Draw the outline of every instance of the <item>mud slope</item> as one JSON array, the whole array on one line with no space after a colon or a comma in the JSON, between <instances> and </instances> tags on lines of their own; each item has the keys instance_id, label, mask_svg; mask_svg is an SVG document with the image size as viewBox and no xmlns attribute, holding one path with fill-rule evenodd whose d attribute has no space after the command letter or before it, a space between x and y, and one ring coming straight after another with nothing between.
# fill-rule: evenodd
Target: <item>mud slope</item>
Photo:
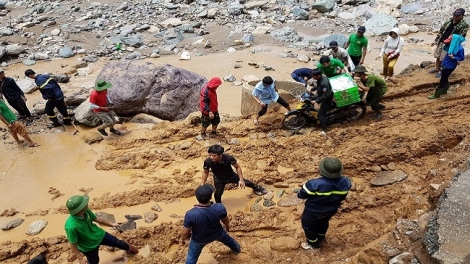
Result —
<instances>
[{"instance_id":1,"label":"mud slope","mask_svg":"<svg viewBox=\"0 0 470 264\"><path fill-rule=\"evenodd\" d=\"M232 222L232 233L242 244L243 252L236 256L231 254L220 243L214 243L207 247L214 258L221 263L288 263L356 263L358 255L365 246L392 230L399 218L416 219L425 212L432 210L439 192L431 188L429 184L447 184L456 172L465 168L469 142L468 135L470 120L470 92L468 84L463 81L468 78L469 66L463 63L450 80L454 82L449 93L438 100L427 100L438 80L422 69L394 79L385 98L385 119L374 123L370 107L365 119L352 123L334 124L327 136L320 136L317 127L311 126L294 135L280 128L283 109L274 108L256 127L248 117L226 119L221 125L219 140L228 148L227 152L236 155L245 172L246 177L265 185L272 190L284 189L287 195L294 195L293 190L310 178L317 176L317 164L324 156L335 156L341 159L345 166L345 174L354 179L355 185L340 211L332 220L326 243L320 252L306 251L299 248L299 244L304 238L299 221L304 204L288 207L275 207L255 213L244 211L229 211ZM195 188L199 185L206 144L193 139L199 128L176 122L159 124L147 132L136 135L130 134L110 143L113 149L103 155L96 165L98 170L132 170L139 187L129 186L129 191L95 198L91 204L94 209L104 209L191 197ZM176 263L184 261L187 245L179 245L177 240L181 219L148 227L142 227L119 235L142 247L149 244L150 253L147 257L137 256L133 258L133 263ZM55 238L3 243L0 247L0 260L6 263L16 263L29 259L32 255L43 252L51 259L56 259L69 248L64 238L60 236ZM387 166L407 172L408 177L405 181L382 187L372 187L369 182L375 175L375 166ZM388 258L381 256L381 249L379 245L360 262L371 263L385 262ZM158 172L167 170L172 177L163 176ZM65 213L65 208L55 208L54 212Z\"/></svg>"}]
</instances>

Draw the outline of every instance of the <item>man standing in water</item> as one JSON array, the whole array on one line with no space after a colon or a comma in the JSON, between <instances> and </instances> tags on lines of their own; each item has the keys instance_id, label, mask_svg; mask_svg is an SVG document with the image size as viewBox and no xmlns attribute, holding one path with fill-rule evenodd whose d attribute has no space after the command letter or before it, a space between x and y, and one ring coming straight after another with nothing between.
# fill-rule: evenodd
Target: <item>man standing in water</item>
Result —
<instances>
[{"instance_id":1,"label":"man standing in water","mask_svg":"<svg viewBox=\"0 0 470 264\"><path fill-rule=\"evenodd\" d=\"M43 99L47 100L45 108L46 113L48 117L52 123L48 125L48 129L49 128L57 127L62 125L59 121L54 111L55 107L62 115L64 125L71 125L71 119L68 113L66 105L64 99L64 95L60 87L57 82L51 76L47 75L36 74L32 69L28 69L25 71L25 75L30 78L35 80L36 85L38 86L43 98Z\"/></svg>"},{"instance_id":2,"label":"man standing in water","mask_svg":"<svg viewBox=\"0 0 470 264\"><path fill-rule=\"evenodd\" d=\"M208 150L209 156L204 162L201 186L205 184L209 175L209 171L212 171L214 178L215 192L214 197L216 203L221 203L221 198L225 188L225 185L229 183L238 183L239 187L243 189L246 186L252 188L256 195L263 195L268 192L263 187L243 178L242 170L236 159L232 156L224 153L224 148L218 144L210 146ZM237 173L233 172L232 165L237 171Z\"/></svg>"},{"instance_id":3,"label":"man standing in water","mask_svg":"<svg viewBox=\"0 0 470 264\"><path fill-rule=\"evenodd\" d=\"M65 230L72 252L79 261L80 264L98 264L100 260L99 255L99 251L100 245L119 248L128 252L131 254L137 254L139 250L126 242L121 240L106 232L101 228L97 226L94 222L107 226L119 228L121 224L117 223L112 223L102 218L97 217L88 207L89 197L84 195L77 195L67 199L66 206L70 214L70 215L65 224ZM85 255L86 259L83 257L81 253Z\"/></svg>"},{"instance_id":4,"label":"man standing in water","mask_svg":"<svg viewBox=\"0 0 470 264\"><path fill-rule=\"evenodd\" d=\"M214 203L210 201L212 197L213 189L212 185L208 184L203 184L195 190L195 195L199 203L190 210L186 212L181 233L181 241L183 241L190 236L189 250L187 255L186 264L196 264L204 246L214 241L218 241L224 244L231 249L234 253L239 254L241 250L239 243L232 238L228 233L230 229L230 224L226 209L221 203ZM225 229L220 225L221 220L225 224Z\"/></svg>"}]
</instances>

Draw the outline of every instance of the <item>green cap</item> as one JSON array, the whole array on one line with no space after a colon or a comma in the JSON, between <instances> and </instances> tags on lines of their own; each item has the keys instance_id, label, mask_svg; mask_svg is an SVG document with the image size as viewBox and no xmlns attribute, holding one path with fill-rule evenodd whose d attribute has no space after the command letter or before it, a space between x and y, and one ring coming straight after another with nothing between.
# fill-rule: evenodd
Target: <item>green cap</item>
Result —
<instances>
[{"instance_id":1,"label":"green cap","mask_svg":"<svg viewBox=\"0 0 470 264\"><path fill-rule=\"evenodd\" d=\"M99 80L96 84L95 86L95 90L100 91L102 91L111 87L112 85L112 84L103 80Z\"/></svg>"},{"instance_id":2,"label":"green cap","mask_svg":"<svg viewBox=\"0 0 470 264\"><path fill-rule=\"evenodd\" d=\"M360 65L356 66L353 70L353 72L362 73L363 73L367 72L366 68L362 65Z\"/></svg>"},{"instance_id":3,"label":"green cap","mask_svg":"<svg viewBox=\"0 0 470 264\"><path fill-rule=\"evenodd\" d=\"M319 168L321 175L326 177L329 178L337 178L341 176L343 172L343 167L339 159L330 157L325 157L320 163Z\"/></svg>"},{"instance_id":4,"label":"green cap","mask_svg":"<svg viewBox=\"0 0 470 264\"><path fill-rule=\"evenodd\" d=\"M75 195L68 199L66 203L66 206L68 210L71 215L74 215L81 211L84 207L85 208L89 201L89 200L88 196L84 195Z\"/></svg>"}]
</instances>

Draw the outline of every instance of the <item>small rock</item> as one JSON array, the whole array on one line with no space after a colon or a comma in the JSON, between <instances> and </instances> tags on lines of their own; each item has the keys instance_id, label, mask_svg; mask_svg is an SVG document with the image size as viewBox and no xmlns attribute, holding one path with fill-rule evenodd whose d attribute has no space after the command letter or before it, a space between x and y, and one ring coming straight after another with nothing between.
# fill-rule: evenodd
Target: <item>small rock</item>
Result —
<instances>
[{"instance_id":1,"label":"small rock","mask_svg":"<svg viewBox=\"0 0 470 264\"><path fill-rule=\"evenodd\" d=\"M137 226L135 221L131 220L128 220L128 221L120 225L121 226L117 229L121 232L125 232L124 231L136 229Z\"/></svg>"},{"instance_id":2,"label":"small rock","mask_svg":"<svg viewBox=\"0 0 470 264\"><path fill-rule=\"evenodd\" d=\"M138 220L144 218L140 215L125 215L125 218L128 220Z\"/></svg>"},{"instance_id":3,"label":"small rock","mask_svg":"<svg viewBox=\"0 0 470 264\"><path fill-rule=\"evenodd\" d=\"M259 212L263 210L262 206L260 204L256 203L255 203L251 205L250 208L250 212Z\"/></svg>"},{"instance_id":4,"label":"small rock","mask_svg":"<svg viewBox=\"0 0 470 264\"><path fill-rule=\"evenodd\" d=\"M184 218L184 216L180 216L174 213L169 216L172 218Z\"/></svg>"},{"instance_id":5,"label":"small rock","mask_svg":"<svg viewBox=\"0 0 470 264\"><path fill-rule=\"evenodd\" d=\"M255 203L257 203L262 200L262 197L258 197L255 199Z\"/></svg>"},{"instance_id":6,"label":"small rock","mask_svg":"<svg viewBox=\"0 0 470 264\"><path fill-rule=\"evenodd\" d=\"M112 223L116 223L115 216L112 214L111 214L104 212L97 212L95 215L100 218L107 220L107 221Z\"/></svg>"},{"instance_id":7,"label":"small rock","mask_svg":"<svg viewBox=\"0 0 470 264\"><path fill-rule=\"evenodd\" d=\"M144 215L144 221L147 223L151 223L155 221L158 217L158 215L152 212L146 212Z\"/></svg>"},{"instance_id":8,"label":"small rock","mask_svg":"<svg viewBox=\"0 0 470 264\"><path fill-rule=\"evenodd\" d=\"M270 200L273 199L274 195L274 194L273 192L269 192L267 193L262 197L266 200Z\"/></svg>"},{"instance_id":9,"label":"small rock","mask_svg":"<svg viewBox=\"0 0 470 264\"><path fill-rule=\"evenodd\" d=\"M430 184L431 187L435 190L439 190L439 189L441 185L442 184Z\"/></svg>"},{"instance_id":10,"label":"small rock","mask_svg":"<svg viewBox=\"0 0 470 264\"><path fill-rule=\"evenodd\" d=\"M267 207L271 207L277 204L271 200L266 200L263 202L263 206Z\"/></svg>"},{"instance_id":11,"label":"small rock","mask_svg":"<svg viewBox=\"0 0 470 264\"><path fill-rule=\"evenodd\" d=\"M388 169L391 170L395 170L395 163L393 162L389 162L391 163L387 164Z\"/></svg>"},{"instance_id":12,"label":"small rock","mask_svg":"<svg viewBox=\"0 0 470 264\"><path fill-rule=\"evenodd\" d=\"M47 226L48 222L44 220L37 220L32 223L31 223L26 232L27 235L34 235L38 234Z\"/></svg>"},{"instance_id":13,"label":"small rock","mask_svg":"<svg viewBox=\"0 0 470 264\"><path fill-rule=\"evenodd\" d=\"M285 190L277 190L276 192L276 196L277 198L281 198L285 192Z\"/></svg>"},{"instance_id":14,"label":"small rock","mask_svg":"<svg viewBox=\"0 0 470 264\"><path fill-rule=\"evenodd\" d=\"M370 170L374 172L381 172L382 170L383 169L379 166L374 166L370 167Z\"/></svg>"},{"instance_id":15,"label":"small rock","mask_svg":"<svg viewBox=\"0 0 470 264\"><path fill-rule=\"evenodd\" d=\"M15 219L5 224L0 228L5 231L7 230L10 230L14 228L19 226L20 225L24 222L24 219L18 218L16 219Z\"/></svg>"},{"instance_id":16,"label":"small rock","mask_svg":"<svg viewBox=\"0 0 470 264\"><path fill-rule=\"evenodd\" d=\"M183 51L180 57L180 60L190 60L191 58L190 53L188 51L184 51L184 53Z\"/></svg>"},{"instance_id":17,"label":"small rock","mask_svg":"<svg viewBox=\"0 0 470 264\"><path fill-rule=\"evenodd\" d=\"M230 74L227 75L223 77L224 81L233 82L237 79L236 78L234 75Z\"/></svg>"},{"instance_id":18,"label":"small rock","mask_svg":"<svg viewBox=\"0 0 470 264\"><path fill-rule=\"evenodd\" d=\"M154 205L150 208L155 211L160 212L162 211L161 207L157 204Z\"/></svg>"},{"instance_id":19,"label":"small rock","mask_svg":"<svg viewBox=\"0 0 470 264\"><path fill-rule=\"evenodd\" d=\"M277 205L281 207L289 207L294 206L298 204L303 202L303 200L298 198L296 194L292 195L286 196L282 198L278 201Z\"/></svg>"}]
</instances>

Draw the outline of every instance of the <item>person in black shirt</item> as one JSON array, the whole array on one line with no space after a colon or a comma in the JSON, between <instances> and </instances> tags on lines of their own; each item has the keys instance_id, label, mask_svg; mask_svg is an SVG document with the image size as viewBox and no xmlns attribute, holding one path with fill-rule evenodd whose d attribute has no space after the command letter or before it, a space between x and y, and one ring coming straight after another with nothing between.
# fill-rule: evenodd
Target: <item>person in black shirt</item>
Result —
<instances>
[{"instance_id":1,"label":"person in black shirt","mask_svg":"<svg viewBox=\"0 0 470 264\"><path fill-rule=\"evenodd\" d=\"M20 119L26 118L26 125L28 126L32 124L33 120L31 113L26 104L27 99L24 93L21 89L12 78L5 76L5 71L2 69L0 69L0 94L4 96L10 106L11 106L20 114Z\"/></svg>"},{"instance_id":2,"label":"person in black shirt","mask_svg":"<svg viewBox=\"0 0 470 264\"><path fill-rule=\"evenodd\" d=\"M246 186L252 188L256 195L263 195L268 192L263 187L243 178L242 170L236 159L232 155L224 154L224 148L218 144L210 146L208 150L209 156L204 162L201 186L205 184L209 175L209 171L213 172L215 189L214 198L216 203L221 203L221 198L225 188L225 185L229 183L238 183L239 187L243 189ZM236 169L237 173L234 172L232 166Z\"/></svg>"}]
</instances>

